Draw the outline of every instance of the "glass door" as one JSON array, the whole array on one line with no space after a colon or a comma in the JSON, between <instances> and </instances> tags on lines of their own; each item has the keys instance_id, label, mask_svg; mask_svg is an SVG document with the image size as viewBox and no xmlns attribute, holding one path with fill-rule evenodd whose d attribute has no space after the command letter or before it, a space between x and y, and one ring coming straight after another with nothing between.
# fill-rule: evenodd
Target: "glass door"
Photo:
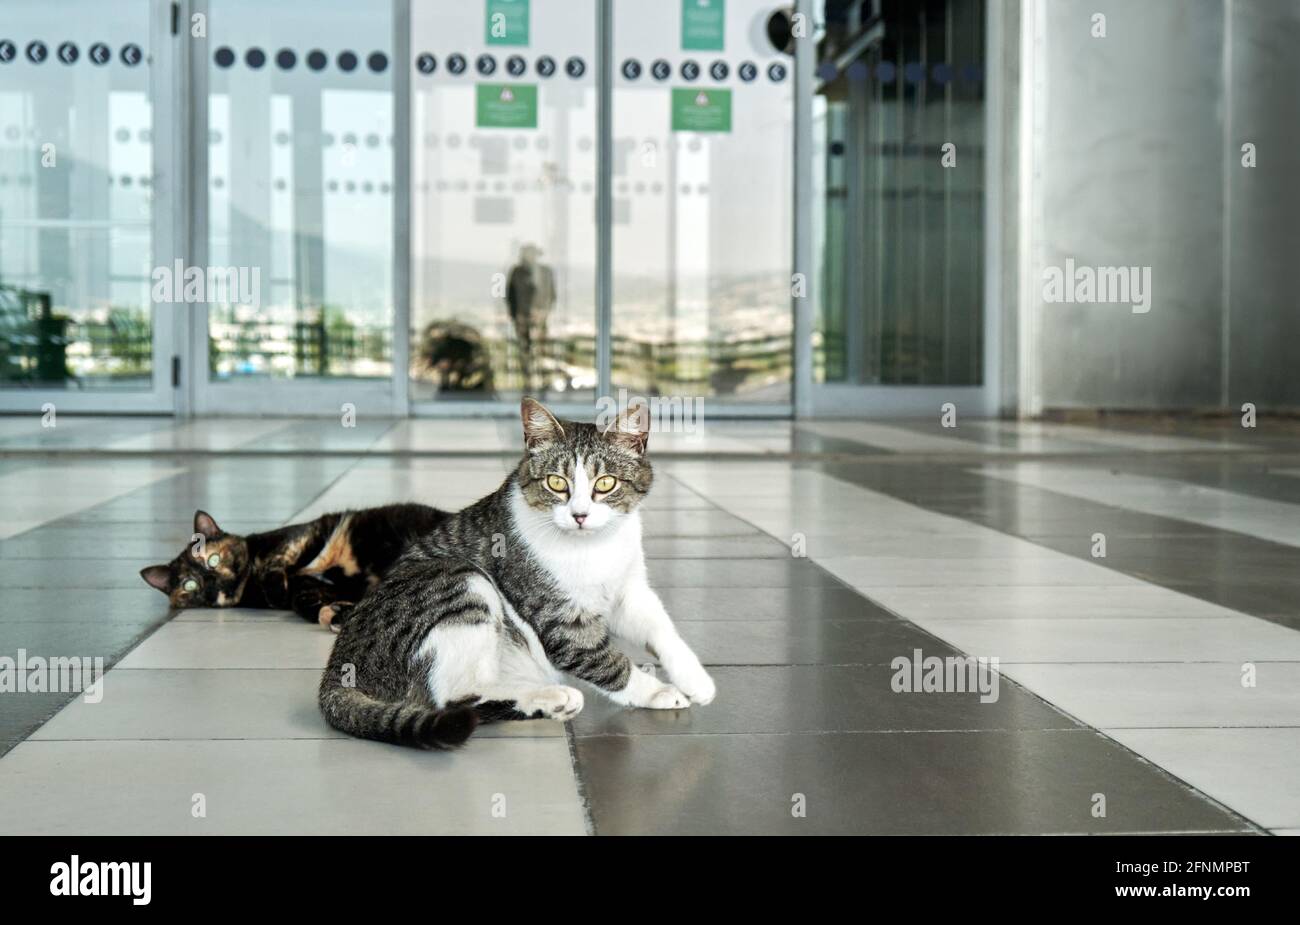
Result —
<instances>
[{"instance_id":1,"label":"glass door","mask_svg":"<svg viewBox=\"0 0 1300 925\"><path fill-rule=\"evenodd\" d=\"M394 69L393 8L392 0L315 0L309 7L258 0L208 0L196 8L207 17L192 75L204 130L196 140L198 180L194 277L204 290L193 336L195 410L199 412L337 414L349 404L356 412L389 415L400 408L394 387L394 203L399 195L394 171L395 123Z\"/></svg>"},{"instance_id":2,"label":"glass door","mask_svg":"<svg viewBox=\"0 0 1300 925\"><path fill-rule=\"evenodd\" d=\"M590 409L597 393L597 71L596 48L597 0L473 0L469 2L418 2L410 5L410 312L406 331L410 401L422 413L516 413L520 395L529 394L578 413Z\"/></svg>"},{"instance_id":3,"label":"glass door","mask_svg":"<svg viewBox=\"0 0 1300 925\"><path fill-rule=\"evenodd\" d=\"M827 23L837 48L861 47L857 55L824 73L815 100L819 171L820 286L813 349L813 410L815 414L938 414L944 402L983 416L996 412L988 347L992 318L986 317L984 276L985 118L985 4L980 0L948 0L920 5L912 12L886 5L883 19L873 24L847 16ZM872 39L855 45L855 36Z\"/></svg>"},{"instance_id":4,"label":"glass door","mask_svg":"<svg viewBox=\"0 0 1300 925\"><path fill-rule=\"evenodd\" d=\"M649 4L636 0L613 0L613 241L612 382L615 389L677 407L698 400L716 409L787 414L792 401L792 290L793 61L780 25L788 21L783 5L764 0L679 0Z\"/></svg>"},{"instance_id":5,"label":"glass door","mask_svg":"<svg viewBox=\"0 0 1300 925\"><path fill-rule=\"evenodd\" d=\"M156 0L119 0L111 17L104 17L102 0L5 0L0 15L0 411L172 411L176 307L165 279L175 253L173 229L176 197L174 62L170 4Z\"/></svg>"}]
</instances>

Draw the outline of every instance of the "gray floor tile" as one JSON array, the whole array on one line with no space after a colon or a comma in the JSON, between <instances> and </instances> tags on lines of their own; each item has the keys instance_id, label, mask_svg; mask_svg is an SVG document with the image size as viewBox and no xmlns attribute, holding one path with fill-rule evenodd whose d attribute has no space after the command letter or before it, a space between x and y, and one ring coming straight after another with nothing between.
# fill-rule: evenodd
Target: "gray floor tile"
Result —
<instances>
[{"instance_id":1,"label":"gray floor tile","mask_svg":"<svg viewBox=\"0 0 1300 925\"><path fill-rule=\"evenodd\" d=\"M801 619L792 621L774 620L679 620L675 623L682 635L706 665L842 665L889 664L894 656L920 647L928 654L944 656L957 652L933 636L899 620L828 620Z\"/></svg>"},{"instance_id":2,"label":"gray floor tile","mask_svg":"<svg viewBox=\"0 0 1300 925\"><path fill-rule=\"evenodd\" d=\"M999 682L996 701L984 703L979 693L898 693L890 688L894 670L887 666L824 667L820 666L744 667L721 666L710 669L719 691L712 704L676 711L624 709L603 698L591 698L572 725L577 736L610 735L781 733L992 729L1070 729L1078 725L1003 679ZM911 650L899 654L912 657Z\"/></svg>"},{"instance_id":3,"label":"gray floor tile","mask_svg":"<svg viewBox=\"0 0 1300 925\"><path fill-rule=\"evenodd\" d=\"M579 738L575 743L596 834L974 834L1095 833L1244 830L1247 824L1092 731L864 733L777 735L606 736ZM1093 817L1093 794L1106 795L1106 817ZM801 794L806 816L793 815Z\"/></svg>"},{"instance_id":4,"label":"gray floor tile","mask_svg":"<svg viewBox=\"0 0 1300 925\"><path fill-rule=\"evenodd\" d=\"M533 738L477 740L458 752L422 752L358 740L25 742L8 753L0 766L0 830L3 834L124 835L312 834L350 836L369 834L582 834L585 825L564 740ZM196 793L205 797L206 818L193 817Z\"/></svg>"},{"instance_id":5,"label":"gray floor tile","mask_svg":"<svg viewBox=\"0 0 1300 925\"><path fill-rule=\"evenodd\" d=\"M704 537L682 537L660 538L648 535L642 542L646 559L678 558L691 559L719 559L728 558L771 559L792 558L791 548L768 536L755 534L751 536Z\"/></svg>"},{"instance_id":6,"label":"gray floor tile","mask_svg":"<svg viewBox=\"0 0 1300 925\"><path fill-rule=\"evenodd\" d=\"M3 604L0 608L0 623L41 621L81 623L86 622L121 622L139 626L153 625L168 616L169 607L165 596L147 586L136 572L137 586L122 589L66 588L57 587L35 588L4 588Z\"/></svg>"},{"instance_id":7,"label":"gray floor tile","mask_svg":"<svg viewBox=\"0 0 1300 925\"><path fill-rule=\"evenodd\" d=\"M828 620L897 620L895 616L851 589L841 586L802 587L667 587L655 583L656 590L668 611L676 621L785 621L793 625Z\"/></svg>"},{"instance_id":8,"label":"gray floor tile","mask_svg":"<svg viewBox=\"0 0 1300 925\"><path fill-rule=\"evenodd\" d=\"M655 588L799 588L844 587L837 579L805 559L779 559L755 561L743 559L659 559L648 561L647 568L651 585Z\"/></svg>"},{"instance_id":9,"label":"gray floor tile","mask_svg":"<svg viewBox=\"0 0 1300 925\"><path fill-rule=\"evenodd\" d=\"M649 510L641 513L645 538L746 536L758 533L757 529L739 518L720 510L695 510L670 509L666 510Z\"/></svg>"}]
</instances>

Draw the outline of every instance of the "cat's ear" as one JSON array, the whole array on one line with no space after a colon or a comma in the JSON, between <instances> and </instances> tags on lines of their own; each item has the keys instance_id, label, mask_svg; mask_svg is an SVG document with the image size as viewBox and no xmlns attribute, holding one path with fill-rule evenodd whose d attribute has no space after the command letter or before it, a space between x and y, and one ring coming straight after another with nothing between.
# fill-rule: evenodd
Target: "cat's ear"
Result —
<instances>
[{"instance_id":1,"label":"cat's ear","mask_svg":"<svg viewBox=\"0 0 1300 925\"><path fill-rule=\"evenodd\" d=\"M531 449L545 444L564 440L564 429L554 415L539 402L526 396L521 403L521 417L526 448Z\"/></svg>"},{"instance_id":2,"label":"cat's ear","mask_svg":"<svg viewBox=\"0 0 1300 925\"><path fill-rule=\"evenodd\" d=\"M150 586L162 592L167 593L170 582L170 568L166 565L152 565L141 570L140 575Z\"/></svg>"},{"instance_id":3,"label":"cat's ear","mask_svg":"<svg viewBox=\"0 0 1300 925\"><path fill-rule=\"evenodd\" d=\"M643 456L646 451L650 429L650 415L646 405L637 403L623 410L606 430L604 435L611 442Z\"/></svg>"},{"instance_id":4,"label":"cat's ear","mask_svg":"<svg viewBox=\"0 0 1300 925\"><path fill-rule=\"evenodd\" d=\"M201 509L195 512L194 521L194 531L208 539L214 539L222 535L222 531L212 517Z\"/></svg>"}]
</instances>

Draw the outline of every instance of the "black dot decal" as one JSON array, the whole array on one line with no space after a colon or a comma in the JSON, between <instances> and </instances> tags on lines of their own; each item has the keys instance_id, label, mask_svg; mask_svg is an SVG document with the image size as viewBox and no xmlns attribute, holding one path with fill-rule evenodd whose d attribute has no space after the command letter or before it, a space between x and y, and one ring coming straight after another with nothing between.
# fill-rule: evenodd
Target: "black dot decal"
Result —
<instances>
[{"instance_id":1,"label":"black dot decal","mask_svg":"<svg viewBox=\"0 0 1300 925\"><path fill-rule=\"evenodd\" d=\"M374 52L367 58L367 65L372 72L377 73L381 73L387 69L388 65L388 58L383 52Z\"/></svg>"},{"instance_id":2,"label":"black dot decal","mask_svg":"<svg viewBox=\"0 0 1300 925\"><path fill-rule=\"evenodd\" d=\"M248 50L245 54L245 62L248 67L254 69L259 69L266 63L266 54L260 49L255 47Z\"/></svg>"},{"instance_id":3,"label":"black dot decal","mask_svg":"<svg viewBox=\"0 0 1300 925\"><path fill-rule=\"evenodd\" d=\"M337 64L340 70L347 72L353 71L357 67L358 60L355 54L349 51L344 51L339 54L337 58Z\"/></svg>"},{"instance_id":4,"label":"black dot decal","mask_svg":"<svg viewBox=\"0 0 1300 925\"><path fill-rule=\"evenodd\" d=\"M235 62L235 55L231 48L223 46L217 49L214 55L214 61L220 68L228 68Z\"/></svg>"},{"instance_id":5,"label":"black dot decal","mask_svg":"<svg viewBox=\"0 0 1300 925\"><path fill-rule=\"evenodd\" d=\"M327 57L323 51L316 49L308 53L306 60L307 66L314 71L319 71L324 69L327 64Z\"/></svg>"},{"instance_id":6,"label":"black dot decal","mask_svg":"<svg viewBox=\"0 0 1300 925\"><path fill-rule=\"evenodd\" d=\"M279 68L283 70L290 70L296 65L297 59L296 53L292 49L284 48L279 51L276 56L276 63Z\"/></svg>"}]
</instances>

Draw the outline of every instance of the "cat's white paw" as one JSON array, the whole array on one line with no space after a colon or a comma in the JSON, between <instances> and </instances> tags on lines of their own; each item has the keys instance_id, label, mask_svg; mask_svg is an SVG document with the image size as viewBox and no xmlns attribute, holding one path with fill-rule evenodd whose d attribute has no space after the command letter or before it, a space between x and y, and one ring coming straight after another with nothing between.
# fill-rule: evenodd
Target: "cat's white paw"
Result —
<instances>
[{"instance_id":1,"label":"cat's white paw","mask_svg":"<svg viewBox=\"0 0 1300 925\"><path fill-rule=\"evenodd\" d=\"M712 678L702 667L697 666L689 671L673 678L676 685L694 704L706 705L716 697L716 686Z\"/></svg>"},{"instance_id":2,"label":"cat's white paw","mask_svg":"<svg viewBox=\"0 0 1300 925\"><path fill-rule=\"evenodd\" d=\"M531 690L516 702L517 709L530 716L540 712L546 717L563 721L570 719L578 714L584 706L583 694L575 688L559 685L552 685Z\"/></svg>"},{"instance_id":3,"label":"cat's white paw","mask_svg":"<svg viewBox=\"0 0 1300 925\"><path fill-rule=\"evenodd\" d=\"M664 710L683 709L689 707L691 701L683 692L673 685L665 685L651 695L645 706L651 709L660 709Z\"/></svg>"}]
</instances>

